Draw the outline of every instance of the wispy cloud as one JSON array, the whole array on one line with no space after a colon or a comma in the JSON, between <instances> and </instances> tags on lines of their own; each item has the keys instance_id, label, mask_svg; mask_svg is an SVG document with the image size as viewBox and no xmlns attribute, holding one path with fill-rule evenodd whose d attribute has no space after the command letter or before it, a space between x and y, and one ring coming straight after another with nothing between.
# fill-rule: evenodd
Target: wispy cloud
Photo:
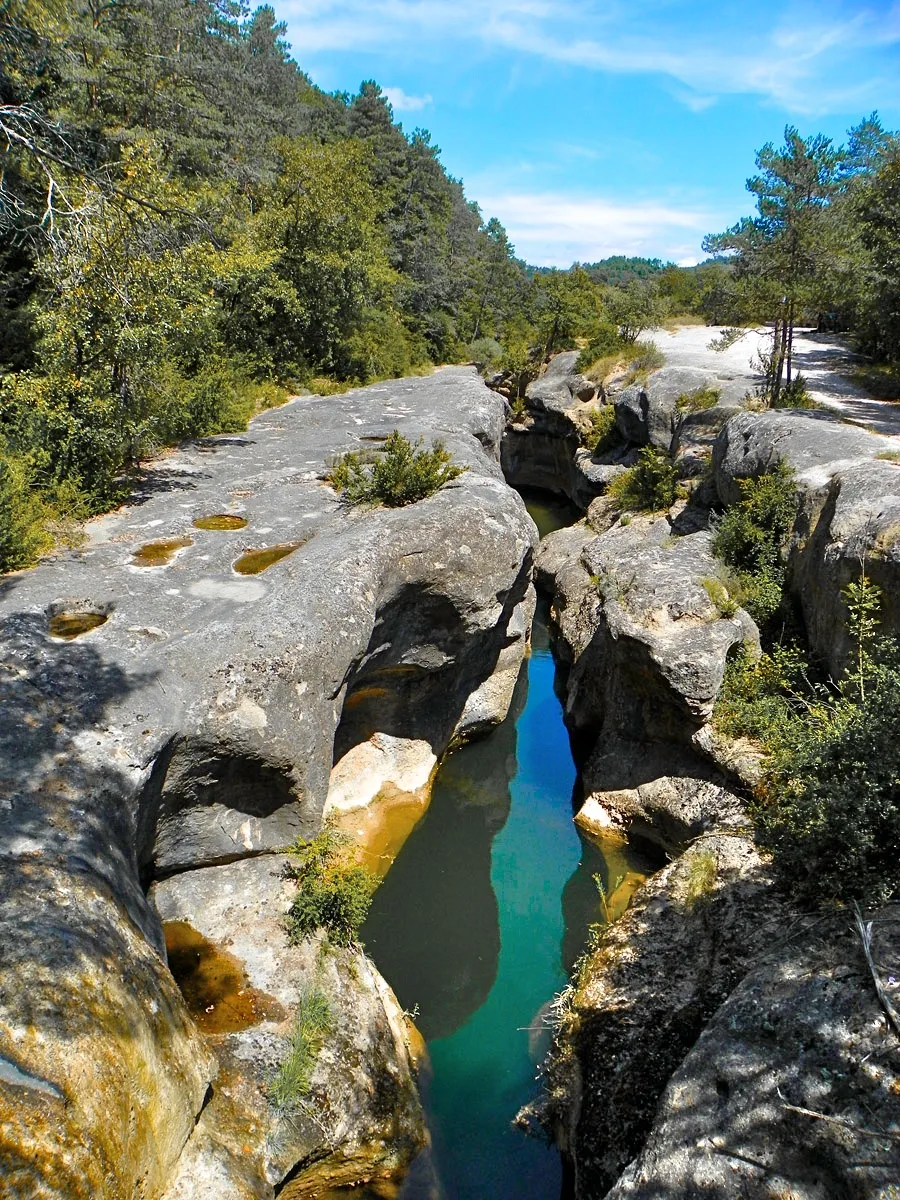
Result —
<instances>
[{"instance_id":1,"label":"wispy cloud","mask_svg":"<svg viewBox=\"0 0 900 1200\"><path fill-rule=\"evenodd\" d=\"M384 87L382 90L395 111L400 112L418 112L429 106L432 102L432 95L426 94L421 96L409 95L400 87Z\"/></svg>"},{"instance_id":2,"label":"wispy cloud","mask_svg":"<svg viewBox=\"0 0 900 1200\"><path fill-rule=\"evenodd\" d=\"M537 265L567 267L574 261L595 261L613 254L630 254L684 261L698 259L703 234L725 225L724 216L700 208L653 200L625 203L608 197L589 195L574 196L555 192L512 192L477 190L478 200L483 211L497 216L506 227L518 255Z\"/></svg>"},{"instance_id":3,"label":"wispy cloud","mask_svg":"<svg viewBox=\"0 0 900 1200\"><path fill-rule=\"evenodd\" d=\"M655 0L635 0L627 5L613 0L407 0L284 0L279 12L287 17L296 47L304 54L377 48L398 44L467 42L614 74L659 74L682 86L673 93L689 108L699 113L721 94L755 94L795 112L810 113L831 111L862 91L875 104L900 103L900 72L875 68L866 59L869 54L890 58L900 43L900 5L885 6L882 0L860 6L856 0L833 0L813 7L809 0L789 5L779 22L753 21L746 11L734 12L721 4L661 5Z\"/></svg>"}]
</instances>

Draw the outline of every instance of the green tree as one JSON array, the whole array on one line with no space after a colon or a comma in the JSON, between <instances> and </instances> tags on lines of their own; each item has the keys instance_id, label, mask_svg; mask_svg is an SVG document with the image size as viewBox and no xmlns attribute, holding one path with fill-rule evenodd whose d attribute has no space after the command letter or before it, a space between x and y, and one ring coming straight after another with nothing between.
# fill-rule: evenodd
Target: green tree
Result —
<instances>
[{"instance_id":1,"label":"green tree","mask_svg":"<svg viewBox=\"0 0 900 1200\"><path fill-rule=\"evenodd\" d=\"M748 294L774 323L772 349L765 364L766 390L771 402L776 405L783 383L792 384L793 327L804 312L815 305L815 283L833 246L827 208L840 187L842 152L833 146L831 139L818 135L804 139L793 126L785 128L785 145L778 150L769 142L755 156L759 173L747 180L747 189L756 197L757 217L745 218L723 234L707 236L703 248L711 253L734 252L737 277L746 281Z\"/></svg>"},{"instance_id":2,"label":"green tree","mask_svg":"<svg viewBox=\"0 0 900 1200\"><path fill-rule=\"evenodd\" d=\"M588 334L601 315L600 291L583 268L576 266L569 271L553 270L536 274L533 281L532 309L536 328L545 358L556 350L572 344L575 337Z\"/></svg>"}]
</instances>

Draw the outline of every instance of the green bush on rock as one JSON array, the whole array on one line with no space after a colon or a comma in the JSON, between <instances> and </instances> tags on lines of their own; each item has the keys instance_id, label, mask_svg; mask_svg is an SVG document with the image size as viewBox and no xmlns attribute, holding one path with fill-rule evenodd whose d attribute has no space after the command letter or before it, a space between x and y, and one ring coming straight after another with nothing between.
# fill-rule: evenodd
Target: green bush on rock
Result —
<instances>
[{"instance_id":1,"label":"green bush on rock","mask_svg":"<svg viewBox=\"0 0 900 1200\"><path fill-rule=\"evenodd\" d=\"M667 509L674 503L677 495L677 474L669 457L654 447L648 446L641 449L637 464L614 478L609 484L608 494L623 510L656 512Z\"/></svg>"},{"instance_id":2,"label":"green bush on rock","mask_svg":"<svg viewBox=\"0 0 900 1200\"><path fill-rule=\"evenodd\" d=\"M741 498L737 504L730 506L718 521L712 549L735 574L729 590L759 624L763 624L775 614L781 605L785 575L782 551L795 517L797 502L793 473L786 464L780 462L773 471L753 479L740 480Z\"/></svg>"},{"instance_id":3,"label":"green bush on rock","mask_svg":"<svg viewBox=\"0 0 900 1200\"><path fill-rule=\"evenodd\" d=\"M335 945L348 946L356 942L361 927L366 918L378 879L368 870L347 860L342 838L328 828L309 841L300 840L290 848L287 874L297 883L297 892L286 916L286 928L291 942L297 944L322 929Z\"/></svg>"},{"instance_id":4,"label":"green bush on rock","mask_svg":"<svg viewBox=\"0 0 900 1200\"><path fill-rule=\"evenodd\" d=\"M383 447L376 451L349 452L339 457L329 469L328 480L335 489L341 492L344 500L354 506L383 504L389 507L401 507L426 498L463 473L468 468L454 465L450 454L439 440L433 441L431 449L424 449L421 437L415 444L396 430L386 440Z\"/></svg>"}]
</instances>

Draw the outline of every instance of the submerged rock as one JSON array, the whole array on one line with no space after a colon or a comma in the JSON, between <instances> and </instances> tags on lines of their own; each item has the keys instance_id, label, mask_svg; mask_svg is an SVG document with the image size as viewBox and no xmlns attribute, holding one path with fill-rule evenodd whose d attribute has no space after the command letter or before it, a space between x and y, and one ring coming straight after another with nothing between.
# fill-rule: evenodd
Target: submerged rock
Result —
<instances>
[{"instance_id":1,"label":"submerged rock","mask_svg":"<svg viewBox=\"0 0 900 1200\"><path fill-rule=\"evenodd\" d=\"M497 465L505 405L469 369L447 369L427 378L398 381L331 398L308 397L258 417L245 435L217 438L183 448L151 468L138 501L99 522L87 547L5 580L0 601L0 809L3 879L0 934L9 949L0 974L0 1119L15 1186L22 1195L152 1200L161 1193L199 1112L216 1067L165 966L161 922L142 890L152 881L263 854L320 828L333 763L378 733L428 744L436 759L455 740L503 716L511 670L525 653L534 526ZM411 437L441 437L466 473L428 499L403 509L350 510L322 479L334 455L381 441L396 427ZM108 616L103 624L68 642L52 637L48 621L72 595ZM231 568L243 548L289 543L298 548L253 579ZM133 548L149 541L188 537L194 539L166 564L149 570L132 564ZM192 520L221 511L248 520L243 530L198 530ZM255 1124L244 1143L256 1146Z\"/></svg>"}]
</instances>

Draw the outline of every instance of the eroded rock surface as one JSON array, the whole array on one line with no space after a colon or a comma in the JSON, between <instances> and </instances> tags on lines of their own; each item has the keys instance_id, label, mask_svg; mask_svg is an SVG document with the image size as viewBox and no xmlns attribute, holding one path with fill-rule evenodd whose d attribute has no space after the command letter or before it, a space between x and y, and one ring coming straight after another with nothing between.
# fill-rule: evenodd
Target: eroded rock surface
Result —
<instances>
[{"instance_id":1,"label":"eroded rock surface","mask_svg":"<svg viewBox=\"0 0 900 1200\"><path fill-rule=\"evenodd\" d=\"M778 928L784 910L772 901L769 874L747 836L715 834L704 837L642 887L625 916L605 930L596 948L584 959L553 1051L545 1068L549 1094L544 1117L574 1167L577 1195L585 1200L604 1195L639 1150L651 1128L657 1104L667 1083L713 1014Z\"/></svg>"},{"instance_id":2,"label":"eroded rock surface","mask_svg":"<svg viewBox=\"0 0 900 1200\"><path fill-rule=\"evenodd\" d=\"M526 389L523 415L509 426L503 436L501 457L505 476L515 487L537 487L565 495L578 507L586 509L593 498L603 493L609 483L630 461L627 446L598 462L583 443L590 438L592 412L606 401L597 386L575 371L579 351L566 351L555 356L542 376L530 383Z\"/></svg>"},{"instance_id":3,"label":"eroded rock surface","mask_svg":"<svg viewBox=\"0 0 900 1200\"><path fill-rule=\"evenodd\" d=\"M90 545L0 583L2 887L0 993L0 1113L6 1157L21 1195L153 1200L168 1179L215 1073L215 1061L189 1019L165 963L159 918L142 890L151 881L268 852L319 828L333 762L377 733L427 743L438 758L450 743L502 715L513 661L525 652L534 528L521 501L505 484L498 463L505 406L470 370L451 368L424 379L400 381L333 398L308 397L259 417L245 435L217 438L172 453L150 469L138 500L94 525ZM322 479L327 462L342 451L377 445L396 427L410 436L441 437L467 472L429 499L401 510L349 511ZM72 641L51 637L49 617L70 609L101 611L108 619ZM232 566L244 551L288 545L291 551L257 575L240 575ZM180 542L162 566L143 566L133 552L160 540ZM193 519L223 513L245 518L247 527L230 531L196 529ZM489 689L496 670L504 683Z\"/></svg>"},{"instance_id":4,"label":"eroded rock surface","mask_svg":"<svg viewBox=\"0 0 900 1200\"><path fill-rule=\"evenodd\" d=\"M784 461L795 471L800 506L788 555L790 585L801 605L810 644L836 675L843 669L850 651L842 589L860 575L864 563L867 576L883 589L882 630L889 635L900 631L900 466L877 455L897 453L899 442L844 423L830 413L782 411L740 414L727 422L715 442L712 458L720 500L729 505L740 499L740 480L757 477Z\"/></svg>"},{"instance_id":5,"label":"eroded rock surface","mask_svg":"<svg viewBox=\"0 0 900 1200\"><path fill-rule=\"evenodd\" d=\"M845 914L825 920L813 918L783 929L772 952L762 954L746 977L720 1007L666 1087L646 1146L608 1194L608 1200L691 1200L695 1197L791 1196L799 1200L830 1200L834 1197L887 1198L895 1192L900 1171L900 1042L882 1011L852 923ZM894 908L875 914L873 952L886 977L887 989L896 997L898 917Z\"/></svg>"},{"instance_id":6,"label":"eroded rock surface","mask_svg":"<svg viewBox=\"0 0 900 1200\"><path fill-rule=\"evenodd\" d=\"M194 1130L165 1200L212 1200L263 1194L286 1179L297 1180L279 1193L291 1197L314 1195L322 1188L391 1178L404 1170L427 1138L410 1054L417 1037L387 985L361 951L331 946L321 940L290 948L281 923L296 886L285 878L278 856L267 856L180 874L155 885L153 896L163 922L184 922L238 958L252 986L278 1002L284 1017L210 1038L220 1066L217 1085ZM266 1097L273 1077L288 1055L298 997L315 991L328 1002L330 1026L311 1075L308 1094L298 1096L296 1106L279 1112Z\"/></svg>"}]
</instances>

